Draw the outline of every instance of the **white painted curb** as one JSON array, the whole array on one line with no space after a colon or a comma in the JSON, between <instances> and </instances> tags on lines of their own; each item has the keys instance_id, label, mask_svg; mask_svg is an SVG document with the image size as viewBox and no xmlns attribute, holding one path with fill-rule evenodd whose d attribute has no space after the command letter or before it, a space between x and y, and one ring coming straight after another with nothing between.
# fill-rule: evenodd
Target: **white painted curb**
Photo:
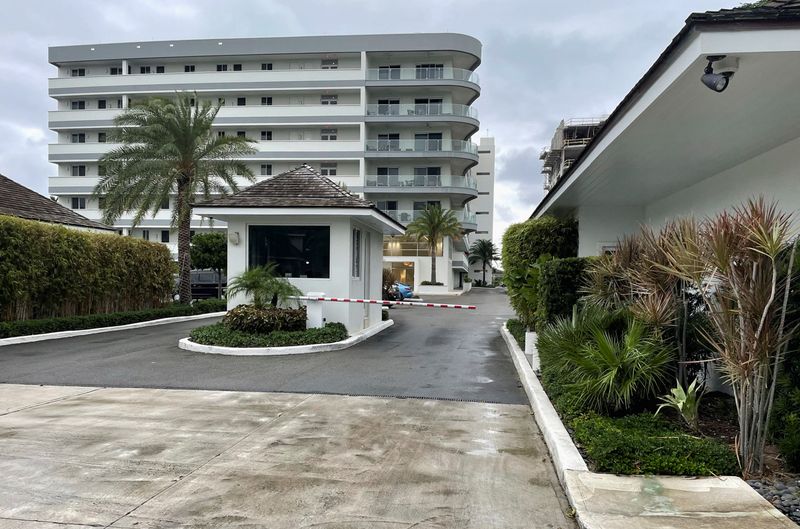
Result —
<instances>
[{"instance_id":1,"label":"white painted curb","mask_svg":"<svg viewBox=\"0 0 800 529\"><path fill-rule=\"evenodd\" d=\"M20 344L88 335L133 329L195 320L209 318L225 316L226 311L186 316L172 317L114 326L47 333L6 338L0 339L0 346Z\"/></svg>"},{"instance_id":2,"label":"white painted curb","mask_svg":"<svg viewBox=\"0 0 800 529\"><path fill-rule=\"evenodd\" d=\"M237 356L276 356L327 352L345 349L362 342L380 332L393 325L394 321L390 319L355 334L342 341L324 344L302 345L298 346L241 348L206 345L196 343L187 338L179 340L178 347L185 350L202 353Z\"/></svg>"},{"instance_id":3,"label":"white painted curb","mask_svg":"<svg viewBox=\"0 0 800 529\"><path fill-rule=\"evenodd\" d=\"M529 399L535 420L540 429L551 454L556 471L563 487L567 490L566 477L566 471L588 471L588 467L582 457L552 404L527 360L524 353L516 342L504 323L501 329L502 336L508 348L524 389Z\"/></svg>"}]
</instances>

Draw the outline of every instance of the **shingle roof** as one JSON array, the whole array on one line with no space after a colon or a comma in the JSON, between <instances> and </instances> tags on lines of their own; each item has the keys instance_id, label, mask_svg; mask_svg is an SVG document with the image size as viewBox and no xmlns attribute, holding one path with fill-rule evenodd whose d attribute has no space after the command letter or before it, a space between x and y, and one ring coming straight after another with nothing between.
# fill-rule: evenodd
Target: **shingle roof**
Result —
<instances>
[{"instance_id":1,"label":"shingle roof","mask_svg":"<svg viewBox=\"0 0 800 529\"><path fill-rule=\"evenodd\" d=\"M0 215L7 215L32 220L94 229L113 230L111 227L91 220L82 216L50 199L43 196L0 174Z\"/></svg>"},{"instance_id":2,"label":"shingle roof","mask_svg":"<svg viewBox=\"0 0 800 529\"><path fill-rule=\"evenodd\" d=\"M301 208L317 207L340 208L375 208L374 204L348 192L326 177L321 175L305 164L290 171L275 176L230 195L196 205L204 207Z\"/></svg>"}]
</instances>

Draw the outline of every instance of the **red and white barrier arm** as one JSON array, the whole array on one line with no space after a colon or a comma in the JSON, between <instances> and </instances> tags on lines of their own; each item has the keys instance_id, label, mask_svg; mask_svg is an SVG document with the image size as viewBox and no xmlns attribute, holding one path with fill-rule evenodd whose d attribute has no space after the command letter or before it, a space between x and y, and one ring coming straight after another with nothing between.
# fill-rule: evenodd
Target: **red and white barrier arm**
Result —
<instances>
[{"instance_id":1,"label":"red and white barrier arm","mask_svg":"<svg viewBox=\"0 0 800 529\"><path fill-rule=\"evenodd\" d=\"M341 302L350 303L376 304L385 306L392 305L396 305L417 306L429 308L438 308L459 309L476 310L477 306L469 305L434 303L400 301L377 300L350 298L322 297L305 296L296 296L291 299L310 301Z\"/></svg>"}]
</instances>

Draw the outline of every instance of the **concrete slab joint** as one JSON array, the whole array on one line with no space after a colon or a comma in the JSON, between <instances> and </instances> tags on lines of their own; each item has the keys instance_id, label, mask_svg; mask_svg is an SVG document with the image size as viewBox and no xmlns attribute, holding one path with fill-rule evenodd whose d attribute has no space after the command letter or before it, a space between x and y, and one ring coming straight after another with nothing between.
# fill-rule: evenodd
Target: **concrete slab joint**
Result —
<instances>
[{"instance_id":1,"label":"concrete slab joint","mask_svg":"<svg viewBox=\"0 0 800 529\"><path fill-rule=\"evenodd\" d=\"M674 529L721 529L747 527L751 529L797 529L796 525L775 508L738 476L726 476L701 478L673 476L622 476L590 472L585 462L531 367L525 352L519 346L504 323L501 332L528 398L535 418L550 452L556 472L580 526L585 529L653 529L667 527Z\"/></svg>"}]
</instances>

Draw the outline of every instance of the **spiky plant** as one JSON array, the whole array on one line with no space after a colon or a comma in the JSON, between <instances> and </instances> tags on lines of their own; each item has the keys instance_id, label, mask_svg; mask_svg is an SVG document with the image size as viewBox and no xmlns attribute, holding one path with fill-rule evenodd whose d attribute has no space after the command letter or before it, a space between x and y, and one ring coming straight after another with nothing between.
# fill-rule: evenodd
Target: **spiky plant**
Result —
<instances>
[{"instance_id":1,"label":"spiky plant","mask_svg":"<svg viewBox=\"0 0 800 529\"><path fill-rule=\"evenodd\" d=\"M690 428L695 431L699 431L699 404L703 394L703 390L699 385L696 377L685 390L680 381L676 381L676 386L670 390L670 393L660 398L663 403L656 410L656 416L664 408L671 408L678 412Z\"/></svg>"},{"instance_id":2,"label":"spiky plant","mask_svg":"<svg viewBox=\"0 0 800 529\"><path fill-rule=\"evenodd\" d=\"M120 144L102 157L99 163L106 168L106 176L101 177L94 190L93 197L102 198L103 222L111 224L126 212L134 212L133 225L137 225L148 214L155 216L164 204L174 195L172 210L172 225L178 229L179 294L181 303L191 302L190 272L191 268L190 247L190 226L192 214L192 204L198 196L207 199L213 193L224 194L237 190L236 174L252 181L255 177L241 158L245 155L255 152L248 139L236 136L219 136L211 127L221 106L199 101L195 94L178 94L174 99L153 98L124 110L114 121L115 127L109 133L109 142Z\"/></svg>"}]
</instances>

